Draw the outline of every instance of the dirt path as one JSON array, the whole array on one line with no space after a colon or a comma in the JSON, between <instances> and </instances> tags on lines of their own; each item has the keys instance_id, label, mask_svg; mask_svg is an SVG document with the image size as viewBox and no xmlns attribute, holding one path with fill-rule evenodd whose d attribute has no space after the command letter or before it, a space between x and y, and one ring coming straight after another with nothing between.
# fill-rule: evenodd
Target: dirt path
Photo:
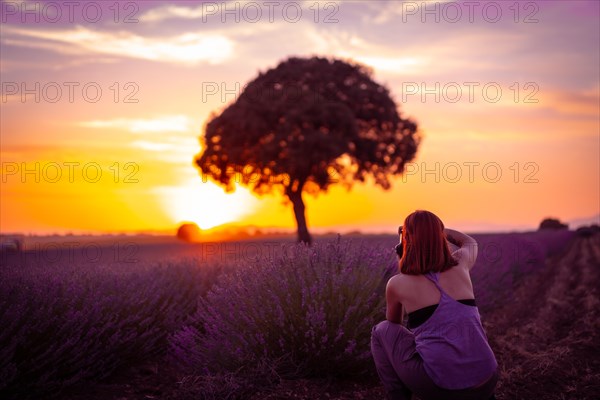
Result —
<instances>
[{"instance_id":1,"label":"dirt path","mask_svg":"<svg viewBox=\"0 0 600 400\"><path fill-rule=\"evenodd\" d=\"M515 302L490 314L486 320L486 329L500 366L501 376L497 392L497 399L548 399L597 399L600 393L600 304L598 287L600 283L600 234L593 237L575 239L566 253L562 257L549 261L545 269L527 278L515 294Z\"/></svg>"}]
</instances>

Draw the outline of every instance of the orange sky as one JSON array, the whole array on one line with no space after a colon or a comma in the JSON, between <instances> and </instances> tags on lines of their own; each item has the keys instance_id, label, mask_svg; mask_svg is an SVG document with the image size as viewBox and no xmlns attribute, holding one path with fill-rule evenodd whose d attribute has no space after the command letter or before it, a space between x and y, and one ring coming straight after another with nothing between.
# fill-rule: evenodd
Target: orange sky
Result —
<instances>
[{"instance_id":1,"label":"orange sky","mask_svg":"<svg viewBox=\"0 0 600 400\"><path fill-rule=\"evenodd\" d=\"M313 231L392 231L410 211L426 208L438 214L448 226L475 231L492 231L534 229L544 217L553 216L566 221L599 219L600 207L599 68L597 2L573 2L578 7L565 7L561 2L539 3L538 23L515 23L507 13L497 25L480 18L473 23L423 22L394 9L383 10L364 3L337 4L336 24L317 23L307 17L293 24L283 19L253 23L212 21L218 14L204 20L188 2L170 6L149 1L138 12L136 25L116 24L108 17L98 23L40 23L3 20L1 46L2 97L0 101L1 177L0 231L33 233L110 232L172 229L182 221L196 221L202 229L227 223L294 228L293 211L276 195L258 198L241 188L230 195L211 182L203 182L191 161L200 150L198 138L209 115L235 100L235 89L290 55L322 55L352 58L372 66L375 80L388 85L403 114L417 120L424 139L408 174L395 180L390 191L359 183L349 192L339 186L315 198L305 195L308 222ZM86 85L103 90L97 102L91 102L80 89ZM21 85L34 90L39 83L39 103L31 93L22 100ZM489 100L497 86L503 91L495 103ZM72 101L68 98L68 81L76 84ZM53 104L57 86L61 87L62 96ZM473 99L465 82L474 82ZM457 86L462 98L454 103ZM430 91L421 98L420 87Z\"/></svg>"}]
</instances>

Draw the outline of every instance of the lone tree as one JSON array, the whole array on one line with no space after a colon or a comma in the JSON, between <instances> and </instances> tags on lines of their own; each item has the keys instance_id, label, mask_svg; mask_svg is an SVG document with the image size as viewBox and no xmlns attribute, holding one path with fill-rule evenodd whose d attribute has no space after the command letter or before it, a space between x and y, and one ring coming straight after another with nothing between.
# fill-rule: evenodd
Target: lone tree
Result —
<instances>
[{"instance_id":1,"label":"lone tree","mask_svg":"<svg viewBox=\"0 0 600 400\"><path fill-rule=\"evenodd\" d=\"M389 176L403 173L405 164L414 158L419 142L416 123L399 115L398 107L390 96L388 89L372 80L372 69L354 62L316 57L308 58L293 57L281 62L278 66L263 73L247 84L237 100L218 114L211 115L202 139L203 151L195 157L195 163L203 174L225 186L227 191L232 191L236 182L242 183L259 195L280 190L292 204L297 223L298 241L312 243L308 230L302 193L316 194L327 191L331 184L340 183L349 189L355 181L364 182L368 175L385 190L390 188Z\"/></svg>"},{"instance_id":2,"label":"lone tree","mask_svg":"<svg viewBox=\"0 0 600 400\"><path fill-rule=\"evenodd\" d=\"M557 230L568 229L568 225L563 223L558 219L554 218L546 218L541 222L539 227L538 230Z\"/></svg>"}]
</instances>

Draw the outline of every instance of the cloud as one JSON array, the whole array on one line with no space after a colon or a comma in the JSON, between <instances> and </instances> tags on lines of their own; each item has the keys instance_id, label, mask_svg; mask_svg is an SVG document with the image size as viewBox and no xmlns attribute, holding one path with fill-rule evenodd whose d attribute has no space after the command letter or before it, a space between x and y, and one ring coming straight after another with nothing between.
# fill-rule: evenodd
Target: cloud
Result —
<instances>
[{"instance_id":1,"label":"cloud","mask_svg":"<svg viewBox=\"0 0 600 400\"><path fill-rule=\"evenodd\" d=\"M169 116L163 116L151 119L137 119L121 118L109 120L98 120L79 122L78 125L89 128L108 128L125 130L134 133L149 133L172 132L189 132L193 131L195 125L192 119L184 115L173 115Z\"/></svg>"},{"instance_id":2,"label":"cloud","mask_svg":"<svg viewBox=\"0 0 600 400\"><path fill-rule=\"evenodd\" d=\"M102 32L79 26L69 30L42 30L4 26L2 35L40 39L41 41L25 41L12 38L2 39L5 43L44 49L66 54L83 54L88 55L92 53L188 65L195 65L199 63L219 64L233 57L234 43L223 34L189 32L166 38L152 38L140 36L129 32Z\"/></svg>"},{"instance_id":3,"label":"cloud","mask_svg":"<svg viewBox=\"0 0 600 400\"><path fill-rule=\"evenodd\" d=\"M156 142L144 140L139 140L131 143L132 147L140 148L144 150L161 152L168 150L172 150L174 146L172 144L166 143Z\"/></svg>"},{"instance_id":4,"label":"cloud","mask_svg":"<svg viewBox=\"0 0 600 400\"><path fill-rule=\"evenodd\" d=\"M0 73L17 72L21 72L25 70L36 70L40 69L58 71L78 67L97 64L114 64L118 62L118 59L113 57L100 56L94 57L65 58L64 61L54 61L51 63L41 63L34 60L20 61L4 59L0 59ZM31 42L14 40L4 40L3 43L16 46L41 48L43 46L32 46ZM65 54L69 51L65 46ZM50 50L53 50L52 46L48 46Z\"/></svg>"},{"instance_id":5,"label":"cloud","mask_svg":"<svg viewBox=\"0 0 600 400\"><path fill-rule=\"evenodd\" d=\"M539 101L542 106L553 110L560 115L569 117L586 118L597 121L599 113L598 105L600 102L600 86L596 85L596 87L582 90L550 88L540 93L540 97Z\"/></svg>"},{"instance_id":6,"label":"cloud","mask_svg":"<svg viewBox=\"0 0 600 400\"><path fill-rule=\"evenodd\" d=\"M123 130L135 134L137 138L129 142L126 146L152 153L152 158L166 163L190 166L194 157L201 149L199 141L201 122L184 115L167 115L154 118L140 119L119 118L108 120L98 120L79 122L79 126L95 129L110 129ZM139 134L146 134L141 139Z\"/></svg>"},{"instance_id":7,"label":"cloud","mask_svg":"<svg viewBox=\"0 0 600 400\"><path fill-rule=\"evenodd\" d=\"M421 19L426 11L434 11L438 14L441 7L444 7L444 3L450 3L456 0L437 0L429 2L422 1L386 2L368 2L371 9L375 14L371 21L376 24L384 24L397 19L401 17L400 21L406 23L409 18ZM431 14L428 18L432 19Z\"/></svg>"},{"instance_id":8,"label":"cloud","mask_svg":"<svg viewBox=\"0 0 600 400\"><path fill-rule=\"evenodd\" d=\"M207 5L199 5L195 7L191 7L172 5L165 5L167 6L162 6L151 9L142 14L139 19L144 22L155 22L173 18L192 19L206 18L207 14Z\"/></svg>"},{"instance_id":9,"label":"cloud","mask_svg":"<svg viewBox=\"0 0 600 400\"><path fill-rule=\"evenodd\" d=\"M329 15L332 19L341 5L341 0L330 0L319 3L313 0L303 0L290 5L295 6L293 11L286 11L289 4L278 2L260 2L247 0L243 1L211 1L195 6L165 5L150 9L140 16L140 21L147 22L157 22L169 19L200 19L204 22L208 21L209 17L223 21L244 21L253 23L259 20L263 22L272 22L278 19L292 18L293 13L299 7L308 20L315 18L315 12L319 11L324 15Z\"/></svg>"},{"instance_id":10,"label":"cloud","mask_svg":"<svg viewBox=\"0 0 600 400\"><path fill-rule=\"evenodd\" d=\"M148 152L153 154L151 158L170 164L175 164L184 167L189 171L194 171L191 167L194 156L200 152L200 145L197 137L187 136L169 136L165 137L153 137L146 140L136 140L130 143L128 146Z\"/></svg>"},{"instance_id":11,"label":"cloud","mask_svg":"<svg viewBox=\"0 0 600 400\"><path fill-rule=\"evenodd\" d=\"M355 56L354 58L358 61L374 68L375 70L388 72L405 74L410 73L418 73L424 64L426 64L424 60L416 57L396 57L374 56Z\"/></svg>"}]
</instances>

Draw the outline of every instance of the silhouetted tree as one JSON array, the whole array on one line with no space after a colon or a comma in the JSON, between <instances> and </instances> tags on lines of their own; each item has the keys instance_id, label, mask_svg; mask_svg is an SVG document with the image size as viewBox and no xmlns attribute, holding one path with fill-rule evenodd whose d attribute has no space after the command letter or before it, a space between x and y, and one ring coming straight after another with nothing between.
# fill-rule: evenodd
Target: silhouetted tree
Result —
<instances>
[{"instance_id":1,"label":"silhouetted tree","mask_svg":"<svg viewBox=\"0 0 600 400\"><path fill-rule=\"evenodd\" d=\"M236 182L246 185L259 195L279 189L292 204L297 224L299 241L310 243L311 239L307 226L302 193L316 194L327 191L331 183L341 183L349 189L355 181L364 182L369 175L376 185L388 190L390 186L389 176L403 173L405 164L414 158L419 142L416 123L399 115L398 107L390 96L389 90L371 79L372 70L355 62L315 57L309 58L297 58L293 57L280 63L277 67L260 74L246 86L235 102L227 107L218 115L212 114L202 139L203 152L196 156L195 162L201 172L224 186L228 192L233 190Z\"/></svg>"},{"instance_id":2,"label":"silhouetted tree","mask_svg":"<svg viewBox=\"0 0 600 400\"><path fill-rule=\"evenodd\" d=\"M581 237L590 237L594 235L598 230L599 229L596 229L592 226L581 226L576 229L576 234Z\"/></svg>"},{"instance_id":3,"label":"silhouetted tree","mask_svg":"<svg viewBox=\"0 0 600 400\"><path fill-rule=\"evenodd\" d=\"M539 230L551 230L564 229L568 229L568 225L566 224L561 223L558 219L550 218L546 218L540 223Z\"/></svg>"}]
</instances>

